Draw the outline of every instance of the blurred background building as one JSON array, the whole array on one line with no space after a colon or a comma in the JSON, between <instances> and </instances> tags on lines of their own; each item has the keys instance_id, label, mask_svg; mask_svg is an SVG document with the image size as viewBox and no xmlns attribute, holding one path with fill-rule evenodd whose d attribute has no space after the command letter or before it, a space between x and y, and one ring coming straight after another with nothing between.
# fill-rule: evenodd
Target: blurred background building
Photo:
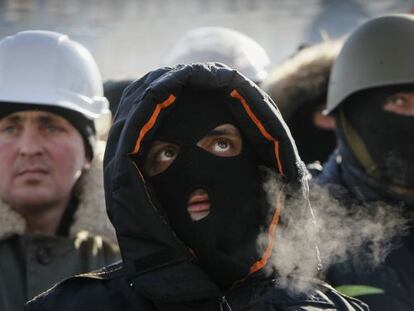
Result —
<instances>
[{"instance_id":1,"label":"blurred background building","mask_svg":"<svg viewBox=\"0 0 414 311\"><path fill-rule=\"evenodd\" d=\"M220 26L237 30L255 39L267 51L273 65L292 54L301 46L344 35L369 18L387 13L410 13L414 1L402 0L256 0L79 0L0 0L0 37L28 29L45 29L66 33L90 49L100 67L104 80L111 79L136 78L142 74L160 65L162 60L175 42L192 28L207 26Z\"/></svg>"}]
</instances>

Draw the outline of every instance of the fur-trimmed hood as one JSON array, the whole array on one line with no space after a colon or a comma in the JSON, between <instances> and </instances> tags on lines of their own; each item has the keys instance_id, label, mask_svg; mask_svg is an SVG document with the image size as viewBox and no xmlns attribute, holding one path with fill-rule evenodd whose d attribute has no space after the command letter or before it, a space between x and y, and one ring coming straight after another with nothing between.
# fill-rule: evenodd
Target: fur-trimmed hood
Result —
<instances>
[{"instance_id":1,"label":"fur-trimmed hood","mask_svg":"<svg viewBox=\"0 0 414 311\"><path fill-rule=\"evenodd\" d=\"M276 67L262 84L262 89L270 95L272 99L276 102L285 120L289 120L294 115L298 108L305 104L318 104L322 103L326 100L327 88L330 76L331 68L343 44L343 40L337 40L333 41L328 41L309 47L302 49L287 59Z\"/></svg>"},{"instance_id":2,"label":"fur-trimmed hood","mask_svg":"<svg viewBox=\"0 0 414 311\"><path fill-rule=\"evenodd\" d=\"M102 165L105 146L105 142L98 142L95 151L94 159L89 170L85 172L76 185L79 201L79 205L74 217L74 221L70 228L69 237L75 237L80 231L86 231L92 234L101 236L111 241L115 241L115 232L106 214L105 205L105 201L103 183L103 169ZM21 235L25 233L26 223L22 216L10 208L10 206L0 200L0 240L16 234Z\"/></svg>"}]
</instances>

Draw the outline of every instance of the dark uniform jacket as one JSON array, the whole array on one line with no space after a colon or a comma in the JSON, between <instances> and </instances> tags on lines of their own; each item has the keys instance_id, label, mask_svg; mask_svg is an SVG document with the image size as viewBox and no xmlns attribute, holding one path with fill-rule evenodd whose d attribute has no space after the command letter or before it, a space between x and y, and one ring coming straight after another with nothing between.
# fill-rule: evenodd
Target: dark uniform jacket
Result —
<instances>
[{"instance_id":1,"label":"dark uniform jacket","mask_svg":"<svg viewBox=\"0 0 414 311\"><path fill-rule=\"evenodd\" d=\"M229 95L228 108L238 122L238 126L249 143L253 144L263 164L283 177L287 186L297 186L300 194L305 184L302 173L303 164L298 157L295 146L278 110L270 98L240 74L220 64L208 63L160 69L149 73L129 86L125 91L111 130L105 155L105 188L108 213L115 227L123 259L122 263L97 272L68 279L27 304L26 310L226 310L367 310L365 305L341 295L324 282L308 280L310 290L303 294L283 287L275 275L265 274L263 268L270 265L269 255L272 251L274 236L269 234L267 252L260 260L260 267L226 292L222 291L196 263L194 255L174 233L156 199L141 173L139 163L160 121L169 111L184 85L192 85L205 88L225 90ZM276 216L269 221L268 228L276 228ZM302 208L310 208L305 203Z\"/></svg>"},{"instance_id":2,"label":"dark uniform jacket","mask_svg":"<svg viewBox=\"0 0 414 311\"><path fill-rule=\"evenodd\" d=\"M350 262L338 264L330 268L326 280L337 289L347 294L362 300L368 304L371 310L378 311L403 311L414 310L414 232L411 228L408 233L404 233L394 238L393 242L393 249L386 258L384 263L374 269L361 268ZM359 204L363 207L363 202L385 201L390 204L395 204L399 202L391 202L375 190L374 186L369 184L367 177L359 174L347 174L343 167L343 162L337 162L338 158L334 153L324 167L322 173L316 175L317 183L327 186L333 196L337 199L345 202L345 206ZM354 194L353 190L358 193L358 197Z\"/></svg>"}]
</instances>

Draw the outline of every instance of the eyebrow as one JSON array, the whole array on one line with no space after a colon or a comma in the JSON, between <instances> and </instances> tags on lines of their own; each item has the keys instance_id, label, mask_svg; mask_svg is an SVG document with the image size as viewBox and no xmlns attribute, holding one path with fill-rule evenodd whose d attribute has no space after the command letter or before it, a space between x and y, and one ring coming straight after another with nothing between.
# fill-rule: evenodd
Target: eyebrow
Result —
<instances>
[{"instance_id":1,"label":"eyebrow","mask_svg":"<svg viewBox=\"0 0 414 311\"><path fill-rule=\"evenodd\" d=\"M46 115L39 115L34 118L34 121L37 123L49 124L53 122L58 120L58 118L54 116ZM28 117L23 117L19 115L10 115L12 116L7 116L1 119L0 120L1 121L5 121L15 123L22 123Z\"/></svg>"},{"instance_id":2,"label":"eyebrow","mask_svg":"<svg viewBox=\"0 0 414 311\"><path fill-rule=\"evenodd\" d=\"M150 146L150 149L154 147L156 147L169 145L172 143L156 140L154 140Z\"/></svg>"},{"instance_id":3,"label":"eyebrow","mask_svg":"<svg viewBox=\"0 0 414 311\"><path fill-rule=\"evenodd\" d=\"M35 118L36 123L37 122L40 123L46 123L46 124L58 121L58 118L54 117L55 116L45 115L41 115Z\"/></svg>"},{"instance_id":4,"label":"eyebrow","mask_svg":"<svg viewBox=\"0 0 414 311\"><path fill-rule=\"evenodd\" d=\"M22 117L18 115L13 115L15 116L7 116L1 119L0 121L3 121L17 123L21 123L23 119Z\"/></svg>"},{"instance_id":5,"label":"eyebrow","mask_svg":"<svg viewBox=\"0 0 414 311\"><path fill-rule=\"evenodd\" d=\"M214 129L207 134L206 136L212 136L229 135L236 135L238 134L237 131L232 128L229 128L225 129Z\"/></svg>"}]
</instances>

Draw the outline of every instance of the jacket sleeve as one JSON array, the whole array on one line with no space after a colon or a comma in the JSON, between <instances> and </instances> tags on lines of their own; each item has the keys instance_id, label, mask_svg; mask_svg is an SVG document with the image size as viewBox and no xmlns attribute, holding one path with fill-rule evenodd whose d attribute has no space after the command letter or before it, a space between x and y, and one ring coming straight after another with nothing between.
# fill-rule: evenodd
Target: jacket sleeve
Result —
<instances>
[{"instance_id":1,"label":"jacket sleeve","mask_svg":"<svg viewBox=\"0 0 414 311\"><path fill-rule=\"evenodd\" d=\"M273 287L273 301L276 307L275 310L292 311L300 310L307 311L319 310L356 311L370 311L369 307L364 303L356 299L344 295L340 293L328 284L315 279L310 281L310 291L302 292L293 292L287 289L283 286L277 286Z\"/></svg>"},{"instance_id":2,"label":"jacket sleeve","mask_svg":"<svg viewBox=\"0 0 414 311\"><path fill-rule=\"evenodd\" d=\"M344 295L332 288L329 288L329 290L325 292L325 296L326 294L330 300L335 304L336 308L336 310L341 311L368 311L370 310L368 306L368 305L357 299L350 297Z\"/></svg>"},{"instance_id":3,"label":"jacket sleeve","mask_svg":"<svg viewBox=\"0 0 414 311\"><path fill-rule=\"evenodd\" d=\"M27 302L23 308L24 311L45 311L46 309L43 302L44 300L45 299L40 297L36 297L34 298L28 302Z\"/></svg>"}]
</instances>

